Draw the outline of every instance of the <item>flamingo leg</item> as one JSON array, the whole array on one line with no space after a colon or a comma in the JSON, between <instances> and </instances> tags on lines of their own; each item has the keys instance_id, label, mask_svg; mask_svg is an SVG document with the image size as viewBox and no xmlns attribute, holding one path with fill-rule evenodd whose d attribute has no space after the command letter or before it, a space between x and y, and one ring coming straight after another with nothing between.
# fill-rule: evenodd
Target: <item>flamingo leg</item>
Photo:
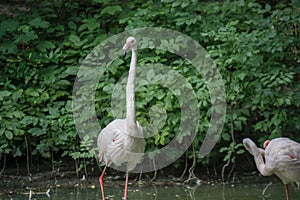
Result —
<instances>
[{"instance_id":1,"label":"flamingo leg","mask_svg":"<svg viewBox=\"0 0 300 200\"><path fill-rule=\"evenodd\" d=\"M288 188L288 184L285 184L286 200L290 200L290 198Z\"/></svg>"},{"instance_id":2,"label":"flamingo leg","mask_svg":"<svg viewBox=\"0 0 300 200\"><path fill-rule=\"evenodd\" d=\"M122 199L123 200L127 200L128 186L128 182L129 172L126 172L126 179L125 183L124 196Z\"/></svg>"},{"instance_id":3,"label":"flamingo leg","mask_svg":"<svg viewBox=\"0 0 300 200\"><path fill-rule=\"evenodd\" d=\"M106 164L99 178L99 181L102 194L102 200L105 200L104 190L104 186L103 177L107 167L107 166Z\"/></svg>"}]
</instances>

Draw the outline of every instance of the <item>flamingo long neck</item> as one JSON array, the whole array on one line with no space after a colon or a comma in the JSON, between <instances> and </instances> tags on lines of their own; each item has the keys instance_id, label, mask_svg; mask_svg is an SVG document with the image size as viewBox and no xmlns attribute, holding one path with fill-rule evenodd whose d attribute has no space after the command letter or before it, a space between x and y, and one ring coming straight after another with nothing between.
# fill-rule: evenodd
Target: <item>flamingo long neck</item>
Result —
<instances>
[{"instance_id":1,"label":"flamingo long neck","mask_svg":"<svg viewBox=\"0 0 300 200\"><path fill-rule=\"evenodd\" d=\"M126 113L127 127L127 131L130 132L134 131L137 127L136 120L136 115L135 96L135 86L136 72L137 54L137 50L133 49L132 50L132 54L128 78L126 89Z\"/></svg>"}]
</instances>

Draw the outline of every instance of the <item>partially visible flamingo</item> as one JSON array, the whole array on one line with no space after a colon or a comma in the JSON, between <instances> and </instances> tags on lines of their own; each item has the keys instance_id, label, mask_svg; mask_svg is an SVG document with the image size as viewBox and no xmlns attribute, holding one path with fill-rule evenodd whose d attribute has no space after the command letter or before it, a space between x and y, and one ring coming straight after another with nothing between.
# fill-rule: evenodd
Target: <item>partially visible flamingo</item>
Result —
<instances>
[{"instance_id":1,"label":"partially visible flamingo","mask_svg":"<svg viewBox=\"0 0 300 200\"><path fill-rule=\"evenodd\" d=\"M300 190L300 144L294 141L287 138L277 138L270 140L264 141L264 146L265 150L257 147L251 139L247 138L242 141L245 147L254 157L257 168L263 176L269 176L273 174L273 173L279 177L285 185L286 200L290 199L288 188L288 184L291 183L296 182Z\"/></svg>"},{"instance_id":2,"label":"partially visible flamingo","mask_svg":"<svg viewBox=\"0 0 300 200\"><path fill-rule=\"evenodd\" d=\"M141 158L140 154L131 154L134 153L143 153L145 146L145 142L143 138L143 131L141 126L136 120L135 93L135 78L136 74L137 52L137 45L135 37L129 37L126 42L123 48L124 56L129 49L132 49L132 54L126 89L126 119L116 119L108 124L100 133L97 140L97 144L99 152L99 156L100 160L105 162L105 166L99 178L99 181L102 194L102 200L105 200L103 178L105 172L107 167L112 163L118 166L123 164L127 164L126 180L125 185L123 200L127 200L128 186L128 171L133 170Z\"/></svg>"}]
</instances>

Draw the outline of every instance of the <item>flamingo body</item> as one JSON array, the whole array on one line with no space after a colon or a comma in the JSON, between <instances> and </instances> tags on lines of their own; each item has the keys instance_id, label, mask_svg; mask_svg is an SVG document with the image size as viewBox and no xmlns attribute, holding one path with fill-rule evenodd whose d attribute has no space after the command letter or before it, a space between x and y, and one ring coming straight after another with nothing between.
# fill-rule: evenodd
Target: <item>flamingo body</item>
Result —
<instances>
[{"instance_id":1,"label":"flamingo body","mask_svg":"<svg viewBox=\"0 0 300 200\"><path fill-rule=\"evenodd\" d=\"M284 184L288 184L294 182L296 182L299 186L300 182L300 144L294 141L287 138L278 138L271 140L267 147L266 146L265 152L266 168L269 168L271 170L281 179Z\"/></svg>"},{"instance_id":2,"label":"flamingo body","mask_svg":"<svg viewBox=\"0 0 300 200\"><path fill-rule=\"evenodd\" d=\"M141 137L143 136L143 132L142 128L137 121L137 137L130 136L127 132L127 126L126 119L116 119L109 123L100 133L98 137L97 144L100 157L100 160L107 164L108 166L112 163L118 166L122 165L123 163L127 163L127 170L129 171L135 168L135 167L141 158L138 154L136 155L131 153L141 153L144 152L145 144L145 140Z\"/></svg>"},{"instance_id":3,"label":"flamingo body","mask_svg":"<svg viewBox=\"0 0 300 200\"><path fill-rule=\"evenodd\" d=\"M289 200L288 185L290 183L297 183L300 190L300 144L294 141L287 138L276 138L271 140L264 143L265 150L257 147L251 139L247 138L242 141L246 149L253 155L255 160L256 166L260 173L264 176L269 176L273 174L277 175L282 181L286 187L286 199Z\"/></svg>"}]
</instances>

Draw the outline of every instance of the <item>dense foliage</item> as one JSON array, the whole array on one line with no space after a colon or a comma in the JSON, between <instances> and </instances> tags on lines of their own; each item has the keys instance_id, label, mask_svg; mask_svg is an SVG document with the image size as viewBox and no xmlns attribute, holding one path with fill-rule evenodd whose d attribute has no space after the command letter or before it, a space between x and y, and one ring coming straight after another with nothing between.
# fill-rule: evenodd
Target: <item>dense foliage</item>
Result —
<instances>
[{"instance_id":1,"label":"dense foliage","mask_svg":"<svg viewBox=\"0 0 300 200\"><path fill-rule=\"evenodd\" d=\"M5 157L26 158L29 169L30 163L48 159L54 168L59 166L59 156L73 158L79 167L85 166L90 162L94 162L93 153L86 150L93 142L87 137L80 141L75 129L72 110L72 89L77 72L82 61L91 50L106 38L122 31L140 27L164 27L184 33L203 45L217 65L225 83L227 99L227 116L222 135L217 145L207 158L195 157L206 133L210 117L210 101L209 94L204 82L196 75L194 70L182 59L168 53L159 51L153 52L143 51L139 63L161 63L171 66L188 79L197 95L201 115L198 133L193 144L188 153L189 159L196 158L197 162L207 166L220 165L228 166L235 163L237 157L241 154L245 156L241 142L243 138L249 137L261 144L265 139L284 136L300 141L299 133L300 79L299 51L300 37L300 10L297 4L288 2L268 4L247 0L216 2L180 1L169 0L140 2L136 1L127 2L101 1L97 0L89 1L37 1L27 0L22 9L11 6L12 10L1 13L0 34L0 89L0 159L5 168ZM166 124L160 133L147 140L147 150L163 147L173 138L180 121L180 112L178 103L171 92L158 85L150 85L137 89L137 118L145 127L148 123L148 114L153 105L162 105L169 114ZM104 126L113 120L110 101L113 87L128 69L128 61L120 59L112 65L98 85L97 112L100 125ZM184 162L184 158L173 165L177 167Z\"/></svg>"}]
</instances>

